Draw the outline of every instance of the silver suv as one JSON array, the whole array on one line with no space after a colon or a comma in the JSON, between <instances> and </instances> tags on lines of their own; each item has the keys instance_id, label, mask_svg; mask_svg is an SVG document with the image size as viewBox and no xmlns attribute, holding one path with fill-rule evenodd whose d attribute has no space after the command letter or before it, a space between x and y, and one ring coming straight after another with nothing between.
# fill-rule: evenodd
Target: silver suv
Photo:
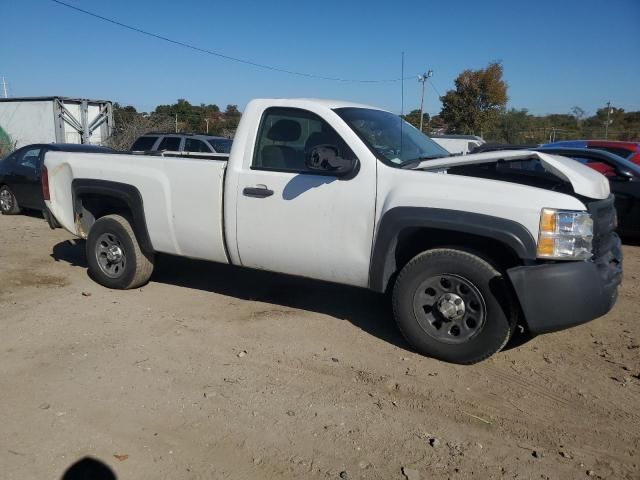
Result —
<instances>
[{"instance_id":1,"label":"silver suv","mask_svg":"<svg viewBox=\"0 0 640 480\"><path fill-rule=\"evenodd\" d=\"M130 149L133 152L167 152L215 154L229 154L231 149L232 140L224 137L201 134L169 133L148 133L138 138L132 145Z\"/></svg>"}]
</instances>

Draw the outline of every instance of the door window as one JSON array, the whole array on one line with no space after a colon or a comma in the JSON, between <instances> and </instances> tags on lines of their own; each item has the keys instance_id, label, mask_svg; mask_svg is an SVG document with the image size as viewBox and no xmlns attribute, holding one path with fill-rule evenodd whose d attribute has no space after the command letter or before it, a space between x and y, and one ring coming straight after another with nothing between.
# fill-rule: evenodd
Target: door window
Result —
<instances>
[{"instance_id":1,"label":"door window","mask_svg":"<svg viewBox=\"0 0 640 480\"><path fill-rule=\"evenodd\" d=\"M338 148L338 153L341 157L351 159L355 157L351 150L333 128L325 121L315 114L301 109L276 107L267 109L263 115L260 127L252 164L252 169L281 171L303 173L307 172L316 173L308 169L305 162L305 157L313 147L321 145L332 145Z\"/></svg>"},{"instance_id":2,"label":"door window","mask_svg":"<svg viewBox=\"0 0 640 480\"><path fill-rule=\"evenodd\" d=\"M587 148L594 149L603 150L617 155L620 156L625 159L630 157L632 153L631 151L626 149L613 147L587 146Z\"/></svg>"},{"instance_id":3,"label":"door window","mask_svg":"<svg viewBox=\"0 0 640 480\"><path fill-rule=\"evenodd\" d=\"M202 141L197 139L187 138L185 141L184 152L204 153L211 153L211 149Z\"/></svg>"},{"instance_id":4,"label":"door window","mask_svg":"<svg viewBox=\"0 0 640 480\"><path fill-rule=\"evenodd\" d=\"M148 151L152 149L155 143L159 137L155 136L142 136L135 141L131 147L130 151Z\"/></svg>"},{"instance_id":5,"label":"door window","mask_svg":"<svg viewBox=\"0 0 640 480\"><path fill-rule=\"evenodd\" d=\"M232 140L228 139L208 139L209 143L214 149L216 153L230 153L232 144Z\"/></svg>"},{"instance_id":6,"label":"door window","mask_svg":"<svg viewBox=\"0 0 640 480\"><path fill-rule=\"evenodd\" d=\"M160 144L158 148L159 151L174 151L176 152L180 150L181 137L164 137Z\"/></svg>"},{"instance_id":7,"label":"door window","mask_svg":"<svg viewBox=\"0 0 640 480\"><path fill-rule=\"evenodd\" d=\"M32 149L27 149L21 156L18 161L18 163L21 167L26 168L32 170L36 170L38 164L40 153L41 148L36 148Z\"/></svg>"}]
</instances>

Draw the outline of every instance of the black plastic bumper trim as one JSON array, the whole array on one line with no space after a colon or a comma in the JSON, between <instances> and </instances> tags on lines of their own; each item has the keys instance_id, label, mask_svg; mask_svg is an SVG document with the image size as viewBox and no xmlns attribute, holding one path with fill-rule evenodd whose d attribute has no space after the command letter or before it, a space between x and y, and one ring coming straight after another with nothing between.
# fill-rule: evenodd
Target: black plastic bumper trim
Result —
<instances>
[{"instance_id":1,"label":"black plastic bumper trim","mask_svg":"<svg viewBox=\"0 0 640 480\"><path fill-rule=\"evenodd\" d=\"M519 300L529 329L532 334L540 334L560 330L591 321L608 313L615 304L617 297L617 289L622 280L622 253L619 239L616 235L610 252L594 261L574 261L540 265L515 267L507 271Z\"/></svg>"}]
</instances>

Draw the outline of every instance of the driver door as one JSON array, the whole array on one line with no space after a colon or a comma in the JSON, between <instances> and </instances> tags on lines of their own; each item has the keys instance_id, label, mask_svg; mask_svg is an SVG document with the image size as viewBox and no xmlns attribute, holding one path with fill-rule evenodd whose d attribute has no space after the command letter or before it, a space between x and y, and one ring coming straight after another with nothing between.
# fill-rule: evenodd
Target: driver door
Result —
<instances>
[{"instance_id":1,"label":"driver door","mask_svg":"<svg viewBox=\"0 0 640 480\"><path fill-rule=\"evenodd\" d=\"M310 111L293 108L272 108L265 109L262 116L252 158L244 163L238 177L237 206L237 243L240 260L244 266L359 286L367 286L374 224L376 181L376 162L362 162L356 173L343 177L314 172L306 167L305 157L313 147L330 144L336 146L342 156L354 155L346 143L326 121Z\"/></svg>"}]
</instances>

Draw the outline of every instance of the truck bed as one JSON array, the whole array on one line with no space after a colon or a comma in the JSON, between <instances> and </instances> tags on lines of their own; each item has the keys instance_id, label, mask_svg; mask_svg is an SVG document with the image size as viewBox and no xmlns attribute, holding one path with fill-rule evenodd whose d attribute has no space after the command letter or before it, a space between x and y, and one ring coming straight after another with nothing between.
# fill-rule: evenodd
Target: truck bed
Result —
<instances>
[{"instance_id":1,"label":"truck bed","mask_svg":"<svg viewBox=\"0 0 640 480\"><path fill-rule=\"evenodd\" d=\"M223 237L223 219L222 204L224 179L227 161L134 155L130 154L99 154L56 152L50 152L46 154L51 199L49 203L51 211L65 229L81 238L86 236L75 220L73 200L73 181L83 179L99 180L137 186L143 202L146 224L152 246L155 251L194 258L228 263Z\"/></svg>"}]
</instances>

